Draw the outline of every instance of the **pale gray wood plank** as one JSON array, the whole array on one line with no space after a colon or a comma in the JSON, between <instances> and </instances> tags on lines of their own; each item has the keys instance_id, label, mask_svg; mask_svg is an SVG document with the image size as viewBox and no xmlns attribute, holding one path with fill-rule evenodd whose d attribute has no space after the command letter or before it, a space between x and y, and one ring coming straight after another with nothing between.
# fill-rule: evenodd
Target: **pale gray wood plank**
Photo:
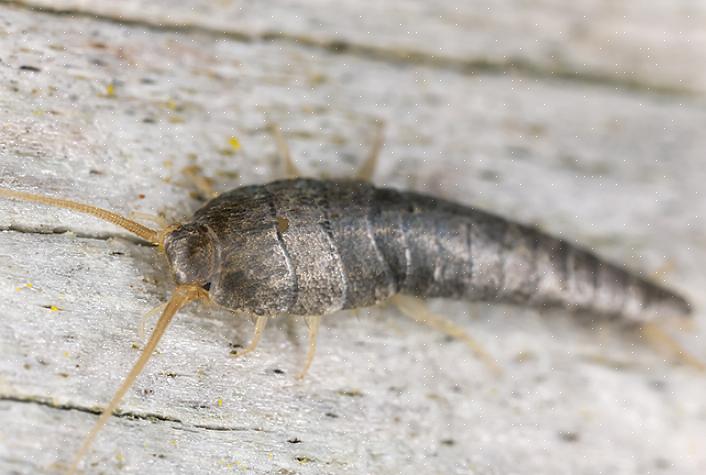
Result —
<instances>
[{"instance_id":1,"label":"pale gray wood plank","mask_svg":"<svg viewBox=\"0 0 706 475\"><path fill-rule=\"evenodd\" d=\"M490 75L471 76L431 67L394 64L326 53L286 44L243 43L207 35L163 32L84 18L72 19L1 7L0 184L70 197L121 211L163 212L176 219L196 209L180 170L194 160L216 179L218 189L270 180L276 168L274 140L263 130L267 114L284 128L299 166L308 174L350 175L364 157L378 117L389 124L376 182L423 191L491 209L595 246L597 251L650 273L671 259L675 267L665 278L695 301L697 323L703 326L704 293L703 197L706 109L699 103L584 84ZM562 314L544 315L521 309L436 301L433 308L467 327L507 369L504 380L494 380L464 346L411 324L391 308L376 309L358 319L346 313L326 319L311 376L299 383L293 377L303 361L304 331L298 324L299 339L288 337L284 320L268 329L257 353L241 361L228 358L232 343L247 341L253 325L228 313L192 306L177 317L153 361L120 407L144 419L114 418L88 458L106 473L231 473L241 471L296 473L511 473L518 470L547 473L702 473L704 466L704 386L701 374L674 366L612 325L596 332ZM0 473L50 473L50 463L68 460L95 417L85 412L104 405L136 357L136 326L141 314L165 299L173 284L158 253L108 225L60 211L2 200L0 209L0 337ZM703 330L682 340L703 359ZM242 149L226 153L231 135L239 138Z\"/></svg>"},{"instance_id":2,"label":"pale gray wood plank","mask_svg":"<svg viewBox=\"0 0 706 475\"><path fill-rule=\"evenodd\" d=\"M52 10L87 14L167 28L196 29L248 39L282 39L371 55L476 69L520 70L545 77L558 76L637 87L703 93L706 89L706 63L702 60L706 46L706 3L686 0L652 1L647 4L642 1L583 0L579 1L544 0L528 2L523 0L426 1L422 0L388 1L364 0L272 0L265 2L191 0L175 2L164 0L85 1L81 0L18 0L22 4Z\"/></svg>"}]
</instances>

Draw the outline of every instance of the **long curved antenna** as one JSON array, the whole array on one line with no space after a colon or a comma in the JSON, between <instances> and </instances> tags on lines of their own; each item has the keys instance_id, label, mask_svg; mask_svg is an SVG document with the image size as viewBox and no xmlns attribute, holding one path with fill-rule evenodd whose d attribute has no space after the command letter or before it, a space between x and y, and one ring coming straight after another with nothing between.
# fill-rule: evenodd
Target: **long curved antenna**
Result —
<instances>
[{"instance_id":1,"label":"long curved antenna","mask_svg":"<svg viewBox=\"0 0 706 475\"><path fill-rule=\"evenodd\" d=\"M115 224L123 228L156 245L160 245L163 237L163 232L153 230L141 224L109 211L103 209L69 200L0 188L0 197L39 203L57 207L69 209L94 216L105 221Z\"/></svg>"},{"instance_id":2,"label":"long curved antenna","mask_svg":"<svg viewBox=\"0 0 706 475\"><path fill-rule=\"evenodd\" d=\"M72 463L67 471L67 475L73 475L76 471L80 462L88 452L97 435L105 425L124 396L146 365L172 318L179 309L191 301L207 297L206 291L200 287L192 285L177 286L163 312L141 354L108 405L103 411L76 454Z\"/></svg>"}]
</instances>

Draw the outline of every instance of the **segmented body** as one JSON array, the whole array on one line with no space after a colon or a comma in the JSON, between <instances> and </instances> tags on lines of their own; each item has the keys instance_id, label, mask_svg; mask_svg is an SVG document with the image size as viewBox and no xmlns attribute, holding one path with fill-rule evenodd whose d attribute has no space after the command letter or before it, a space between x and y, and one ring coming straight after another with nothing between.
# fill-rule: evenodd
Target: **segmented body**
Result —
<instances>
[{"instance_id":1,"label":"segmented body","mask_svg":"<svg viewBox=\"0 0 706 475\"><path fill-rule=\"evenodd\" d=\"M563 240L482 211L421 194L381 188L363 182L294 179L238 188L215 198L194 214L193 219L167 236L164 245L179 282L199 282L208 288L211 299L224 307L260 315L324 315L343 309L374 305L398 293L424 297L439 297L540 306L562 306L570 309L643 321L664 315L681 316L689 313L689 304L679 296Z\"/></svg>"},{"instance_id":2,"label":"segmented body","mask_svg":"<svg viewBox=\"0 0 706 475\"><path fill-rule=\"evenodd\" d=\"M536 230L472 208L416 193L377 188L365 182L289 179L256 186L241 187L213 199L195 213L191 221L157 231L109 211L72 201L0 188L0 196L73 209L119 225L155 245L163 246L178 284L140 356L78 450L68 473L73 474L98 434L147 363L176 312L190 301L207 299L229 309L258 315L253 339L243 352L254 351L269 316L288 314L308 316L309 346L301 378L310 367L315 350L320 316L340 310L374 305L399 293L420 297L440 297L541 306L558 306L644 322L662 316L685 316L691 311L687 302L676 294L598 258L594 254ZM404 298L393 299L404 313L467 342L493 369L498 367L461 328L437 316L409 307ZM690 357L685 359L703 370L704 365Z\"/></svg>"}]
</instances>

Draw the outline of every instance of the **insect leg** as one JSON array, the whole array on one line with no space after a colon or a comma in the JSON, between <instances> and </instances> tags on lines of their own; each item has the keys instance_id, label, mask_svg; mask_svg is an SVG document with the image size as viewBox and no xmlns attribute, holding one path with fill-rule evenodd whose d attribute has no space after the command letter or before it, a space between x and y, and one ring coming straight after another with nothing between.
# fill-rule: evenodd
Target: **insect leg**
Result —
<instances>
[{"instance_id":1,"label":"insect leg","mask_svg":"<svg viewBox=\"0 0 706 475\"><path fill-rule=\"evenodd\" d=\"M380 152L384 143L384 122L379 121L372 147L366 160L359 169L356 174L356 178L362 181L372 181L377 164Z\"/></svg>"},{"instance_id":2,"label":"insect leg","mask_svg":"<svg viewBox=\"0 0 706 475\"><path fill-rule=\"evenodd\" d=\"M88 452L97 435L106 424L124 396L146 365L174 315L182 307L191 301L206 298L207 294L201 287L184 285L176 288L171 298L168 302L150 338L144 347L138 359L131 370L125 378L110 402L103 411L76 454L73 461L68 470L68 475L74 474L83 458Z\"/></svg>"},{"instance_id":3,"label":"insect leg","mask_svg":"<svg viewBox=\"0 0 706 475\"><path fill-rule=\"evenodd\" d=\"M491 370L494 374L500 374L501 370L495 361L465 330L449 320L433 313L429 311L423 301L414 297L399 294L394 296L390 299L393 304L395 304L402 313L420 323L443 332L452 337L460 340L466 343L477 357L483 361Z\"/></svg>"},{"instance_id":4,"label":"insect leg","mask_svg":"<svg viewBox=\"0 0 706 475\"><path fill-rule=\"evenodd\" d=\"M321 316L307 316L305 319L309 330L308 335L309 339L308 348L305 365L301 372L297 375L297 379L303 379L307 373L312 363L315 352L318 333L321 320Z\"/></svg>"},{"instance_id":5,"label":"insect leg","mask_svg":"<svg viewBox=\"0 0 706 475\"><path fill-rule=\"evenodd\" d=\"M706 365L701 361L683 348L676 340L663 330L654 322L647 322L642 324L640 328L643 335L646 339L653 347L666 353L683 363L700 371L706 371Z\"/></svg>"},{"instance_id":6,"label":"insect leg","mask_svg":"<svg viewBox=\"0 0 706 475\"><path fill-rule=\"evenodd\" d=\"M253 337L251 341L248 346L241 350L231 355L233 357L239 357L251 352L255 350L261 338L263 332L268 320L268 316L258 316L255 324L255 328Z\"/></svg>"},{"instance_id":7,"label":"insect leg","mask_svg":"<svg viewBox=\"0 0 706 475\"><path fill-rule=\"evenodd\" d=\"M279 127L272 122L269 127L275 139L279 155L282 162L283 174L285 178L295 178L301 176L301 173L292 159L288 145Z\"/></svg>"},{"instance_id":8,"label":"insect leg","mask_svg":"<svg viewBox=\"0 0 706 475\"><path fill-rule=\"evenodd\" d=\"M195 186L198 193L203 199L208 200L217 197L219 193L213 188L214 181L210 178L204 175L200 166L196 165L191 165L182 169L182 174Z\"/></svg>"},{"instance_id":9,"label":"insect leg","mask_svg":"<svg viewBox=\"0 0 706 475\"><path fill-rule=\"evenodd\" d=\"M147 312L141 317L140 322L138 328L138 334L140 341L144 340L146 331L145 332L145 327L148 320L155 314L163 311L167 304L168 303L163 303L153 308Z\"/></svg>"}]
</instances>

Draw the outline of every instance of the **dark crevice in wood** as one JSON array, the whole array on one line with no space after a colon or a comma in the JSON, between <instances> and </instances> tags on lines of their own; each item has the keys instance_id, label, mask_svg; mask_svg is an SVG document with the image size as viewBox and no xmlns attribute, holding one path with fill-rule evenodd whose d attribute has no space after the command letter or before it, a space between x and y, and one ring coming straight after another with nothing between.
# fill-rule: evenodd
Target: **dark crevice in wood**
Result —
<instances>
[{"instance_id":1,"label":"dark crevice in wood","mask_svg":"<svg viewBox=\"0 0 706 475\"><path fill-rule=\"evenodd\" d=\"M88 239L106 241L112 239L119 239L124 240L136 245L153 248L155 247L154 245L131 235L122 234L118 233L114 234L110 233L92 234L78 232L67 227L63 226L52 228L40 228L28 226L15 225L0 227L0 232L13 232L23 234L54 235L70 234L73 237L81 239Z\"/></svg>"},{"instance_id":2,"label":"dark crevice in wood","mask_svg":"<svg viewBox=\"0 0 706 475\"><path fill-rule=\"evenodd\" d=\"M260 428L256 428L237 426L216 425L210 424L189 424L185 423L180 419L160 414L148 413L142 413L118 410L113 415L114 418L167 422L182 424L189 427L206 430L215 431L233 431L240 432L244 431L263 432L271 432ZM86 407L68 403L58 403L38 396L26 395L28 396L0 394L0 402L11 402L23 404L32 404L53 409L65 411L76 411L97 416L101 414L102 409L98 407Z\"/></svg>"}]
</instances>

